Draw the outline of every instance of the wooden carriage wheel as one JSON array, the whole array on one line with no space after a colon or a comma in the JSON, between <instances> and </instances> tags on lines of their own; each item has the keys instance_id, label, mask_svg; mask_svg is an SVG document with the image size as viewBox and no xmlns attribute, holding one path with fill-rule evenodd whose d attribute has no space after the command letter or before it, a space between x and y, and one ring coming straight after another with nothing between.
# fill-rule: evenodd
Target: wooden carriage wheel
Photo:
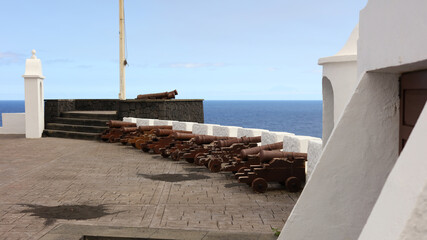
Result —
<instances>
[{"instance_id":1,"label":"wooden carriage wheel","mask_svg":"<svg viewBox=\"0 0 427 240\"><path fill-rule=\"evenodd\" d=\"M209 162L209 168L211 172L220 172L221 168L221 160L217 159L211 159Z\"/></svg>"},{"instance_id":2,"label":"wooden carriage wheel","mask_svg":"<svg viewBox=\"0 0 427 240\"><path fill-rule=\"evenodd\" d=\"M286 187L289 192L298 192L301 188L301 181L296 177L290 177L286 179L285 184Z\"/></svg>"},{"instance_id":3,"label":"wooden carriage wheel","mask_svg":"<svg viewBox=\"0 0 427 240\"><path fill-rule=\"evenodd\" d=\"M252 188L255 192L262 193L266 192L266 191L268 187L268 182L263 178L256 178L256 179L252 181Z\"/></svg>"}]
</instances>

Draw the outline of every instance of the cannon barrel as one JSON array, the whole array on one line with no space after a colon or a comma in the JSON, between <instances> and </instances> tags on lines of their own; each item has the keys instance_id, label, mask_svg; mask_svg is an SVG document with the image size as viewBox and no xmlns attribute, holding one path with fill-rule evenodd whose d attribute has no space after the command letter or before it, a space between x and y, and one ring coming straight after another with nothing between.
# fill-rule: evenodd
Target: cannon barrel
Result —
<instances>
[{"instance_id":1,"label":"cannon barrel","mask_svg":"<svg viewBox=\"0 0 427 240\"><path fill-rule=\"evenodd\" d=\"M218 143L218 147L228 147L235 143L245 143L243 144L256 143L261 142L261 136L258 136L254 137L247 137L235 138L224 140L219 140Z\"/></svg>"},{"instance_id":2,"label":"cannon barrel","mask_svg":"<svg viewBox=\"0 0 427 240\"><path fill-rule=\"evenodd\" d=\"M157 126L140 126L139 125L138 130L142 132L145 131L150 131L154 129L172 129L172 126L168 125L159 125Z\"/></svg>"},{"instance_id":3,"label":"cannon barrel","mask_svg":"<svg viewBox=\"0 0 427 240\"><path fill-rule=\"evenodd\" d=\"M109 121L105 124L111 128L115 128L128 127L136 127L136 123L127 122L115 120L111 120Z\"/></svg>"},{"instance_id":4,"label":"cannon barrel","mask_svg":"<svg viewBox=\"0 0 427 240\"><path fill-rule=\"evenodd\" d=\"M243 160L246 160L248 157L248 155L258 154L261 150L273 150L282 149L283 147L283 142L278 142L276 143L270 144L256 147L252 148L245 149L241 150L240 155Z\"/></svg>"},{"instance_id":5,"label":"cannon barrel","mask_svg":"<svg viewBox=\"0 0 427 240\"><path fill-rule=\"evenodd\" d=\"M268 162L274 159L275 158L286 158L290 160L299 159L307 159L307 154L305 153L290 152L274 151L262 150L259 152L259 156L260 162Z\"/></svg>"},{"instance_id":6,"label":"cannon barrel","mask_svg":"<svg viewBox=\"0 0 427 240\"><path fill-rule=\"evenodd\" d=\"M185 133L191 133L191 131L174 130L170 129L157 129L155 130L154 131L155 135L158 136L168 136L176 132Z\"/></svg>"},{"instance_id":7,"label":"cannon barrel","mask_svg":"<svg viewBox=\"0 0 427 240\"><path fill-rule=\"evenodd\" d=\"M217 136L203 135L199 135L194 138L195 143L199 145L202 144L208 144L214 141L230 139L234 138L232 137L225 137Z\"/></svg>"},{"instance_id":8,"label":"cannon barrel","mask_svg":"<svg viewBox=\"0 0 427 240\"><path fill-rule=\"evenodd\" d=\"M125 133L133 132L137 131L138 128L136 127L121 127L121 131Z\"/></svg>"},{"instance_id":9,"label":"cannon barrel","mask_svg":"<svg viewBox=\"0 0 427 240\"><path fill-rule=\"evenodd\" d=\"M175 132L171 134L172 137L177 140L189 140L197 136L197 135L189 133Z\"/></svg>"},{"instance_id":10,"label":"cannon barrel","mask_svg":"<svg viewBox=\"0 0 427 240\"><path fill-rule=\"evenodd\" d=\"M137 95L137 99L174 99L176 94L177 96L178 94L178 93L176 89L175 90L168 92L157 93L147 94L143 94Z\"/></svg>"}]
</instances>

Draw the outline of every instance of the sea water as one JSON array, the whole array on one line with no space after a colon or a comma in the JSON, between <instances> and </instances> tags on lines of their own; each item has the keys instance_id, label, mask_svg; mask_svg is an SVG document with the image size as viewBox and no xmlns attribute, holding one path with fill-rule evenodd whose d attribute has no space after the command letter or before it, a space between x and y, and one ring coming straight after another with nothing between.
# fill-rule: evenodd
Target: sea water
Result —
<instances>
[{"instance_id":1,"label":"sea water","mask_svg":"<svg viewBox=\"0 0 427 240\"><path fill-rule=\"evenodd\" d=\"M238 126L248 128L258 128L273 131L277 131L290 132L299 135L304 135L317 137L321 137L322 133L322 101L240 101L204 100L204 117L205 123L208 123L231 126ZM0 113L12 113L25 112L25 103L22 101L0 101ZM2 126L2 121L0 118L0 126Z\"/></svg>"},{"instance_id":2,"label":"sea water","mask_svg":"<svg viewBox=\"0 0 427 240\"><path fill-rule=\"evenodd\" d=\"M216 101L210 100L204 101L204 116L205 123L209 123L222 125L264 129L272 131L288 132L300 135L312 136L321 138L322 134L322 101L290 101L286 100L280 101L251 101L224 101L220 100Z\"/></svg>"}]
</instances>

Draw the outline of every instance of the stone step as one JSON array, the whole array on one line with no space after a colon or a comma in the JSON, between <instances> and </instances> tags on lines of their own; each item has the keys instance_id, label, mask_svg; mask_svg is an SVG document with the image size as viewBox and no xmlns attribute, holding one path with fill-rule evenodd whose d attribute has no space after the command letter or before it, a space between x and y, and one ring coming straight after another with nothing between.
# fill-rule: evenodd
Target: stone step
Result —
<instances>
[{"instance_id":1,"label":"stone step","mask_svg":"<svg viewBox=\"0 0 427 240\"><path fill-rule=\"evenodd\" d=\"M96 133L101 133L108 128L107 126L101 127L103 126L94 126L78 125L74 125L58 123L49 123L46 125L46 129L51 130L58 130L76 132Z\"/></svg>"},{"instance_id":2,"label":"stone step","mask_svg":"<svg viewBox=\"0 0 427 240\"><path fill-rule=\"evenodd\" d=\"M93 140L100 140L100 134L98 133L89 133L77 132L69 131L55 130L45 129L43 133L43 137L49 137L68 138L74 139Z\"/></svg>"},{"instance_id":3,"label":"stone step","mask_svg":"<svg viewBox=\"0 0 427 240\"><path fill-rule=\"evenodd\" d=\"M61 117L68 118L90 119L109 120L115 120L119 117L117 117L117 112L115 111L66 111L68 112L63 112L61 113Z\"/></svg>"},{"instance_id":4,"label":"stone step","mask_svg":"<svg viewBox=\"0 0 427 240\"><path fill-rule=\"evenodd\" d=\"M70 118L58 117L57 119L56 117L52 123L57 123L73 125L77 125L94 126L100 126L105 127L107 122L107 120L90 119L74 118Z\"/></svg>"}]
</instances>

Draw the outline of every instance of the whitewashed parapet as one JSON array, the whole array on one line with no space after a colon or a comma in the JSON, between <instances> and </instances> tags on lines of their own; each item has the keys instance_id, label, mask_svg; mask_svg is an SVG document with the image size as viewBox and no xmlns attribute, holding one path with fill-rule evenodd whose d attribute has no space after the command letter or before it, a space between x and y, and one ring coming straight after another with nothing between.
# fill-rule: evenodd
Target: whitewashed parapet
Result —
<instances>
[{"instance_id":1,"label":"whitewashed parapet","mask_svg":"<svg viewBox=\"0 0 427 240\"><path fill-rule=\"evenodd\" d=\"M219 126L215 124L200 124L196 123L198 124L194 124L192 129L192 133L195 134L208 135L212 135L213 133L213 126Z\"/></svg>"},{"instance_id":2,"label":"whitewashed parapet","mask_svg":"<svg viewBox=\"0 0 427 240\"><path fill-rule=\"evenodd\" d=\"M24 134L26 133L25 128L25 113L2 113L1 115L2 119L3 127L0 127L0 134Z\"/></svg>"},{"instance_id":3,"label":"whitewashed parapet","mask_svg":"<svg viewBox=\"0 0 427 240\"><path fill-rule=\"evenodd\" d=\"M319 138L313 138L308 141L307 160L307 180L310 178L311 174L313 171L318 162L319 159L322 152L322 140Z\"/></svg>"},{"instance_id":4,"label":"whitewashed parapet","mask_svg":"<svg viewBox=\"0 0 427 240\"><path fill-rule=\"evenodd\" d=\"M264 145L271 144L283 141L284 136L293 136L296 134L285 132L262 132L261 135L261 145Z\"/></svg>"},{"instance_id":5,"label":"whitewashed parapet","mask_svg":"<svg viewBox=\"0 0 427 240\"><path fill-rule=\"evenodd\" d=\"M154 125L154 119L149 119L137 118L137 119L136 123L138 127L141 126L150 126Z\"/></svg>"},{"instance_id":6,"label":"whitewashed parapet","mask_svg":"<svg viewBox=\"0 0 427 240\"><path fill-rule=\"evenodd\" d=\"M229 126L213 126L213 134L214 136L229 137L237 137L238 129L241 129L241 127Z\"/></svg>"},{"instance_id":7,"label":"whitewashed parapet","mask_svg":"<svg viewBox=\"0 0 427 240\"><path fill-rule=\"evenodd\" d=\"M193 122L180 122L176 121L178 122L172 122L173 130L192 131L194 123L195 124L197 123Z\"/></svg>"},{"instance_id":8,"label":"whitewashed parapet","mask_svg":"<svg viewBox=\"0 0 427 240\"><path fill-rule=\"evenodd\" d=\"M157 126L164 125L168 125L172 126L173 123L178 121L164 120L154 119L153 124L153 125Z\"/></svg>"},{"instance_id":9,"label":"whitewashed parapet","mask_svg":"<svg viewBox=\"0 0 427 240\"><path fill-rule=\"evenodd\" d=\"M137 119L132 117L123 117L123 122L137 123Z\"/></svg>"},{"instance_id":10,"label":"whitewashed parapet","mask_svg":"<svg viewBox=\"0 0 427 240\"><path fill-rule=\"evenodd\" d=\"M308 141L312 139L314 139L314 137L308 136L292 135L288 135L290 136L284 136L283 139L283 151L290 152L294 152L307 153L308 147Z\"/></svg>"},{"instance_id":11,"label":"whitewashed parapet","mask_svg":"<svg viewBox=\"0 0 427 240\"><path fill-rule=\"evenodd\" d=\"M262 129L244 128L240 128L237 133L237 137L244 137L242 136L250 137L261 136L262 134L262 132L268 132L268 130Z\"/></svg>"}]
</instances>

